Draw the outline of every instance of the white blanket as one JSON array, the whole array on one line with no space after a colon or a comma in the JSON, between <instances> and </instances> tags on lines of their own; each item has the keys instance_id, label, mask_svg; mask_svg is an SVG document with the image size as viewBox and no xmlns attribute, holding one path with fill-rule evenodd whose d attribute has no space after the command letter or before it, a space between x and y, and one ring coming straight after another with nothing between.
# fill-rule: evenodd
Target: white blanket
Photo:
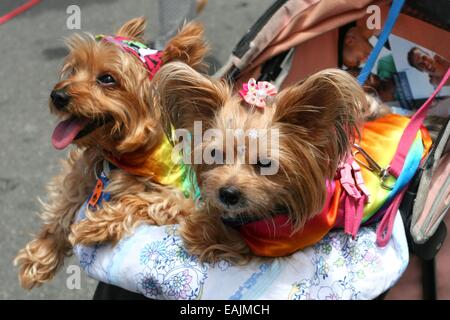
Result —
<instances>
[{"instance_id":1,"label":"white blanket","mask_svg":"<svg viewBox=\"0 0 450 320\"><path fill-rule=\"evenodd\" d=\"M338 230L330 232L324 239L315 245L284 258L268 259L256 259L247 266L234 266L224 261L216 264L201 264L195 256L190 256L183 247L182 241L177 234L177 226L153 226L143 225L137 228L133 235L122 240L115 247L106 244L90 247L76 246L75 251L81 266L92 278L157 299L373 299L394 285L406 268L409 257L407 243L401 218L399 213L396 218L391 241L385 248L379 248L376 244L375 226L361 228L355 240ZM84 218L84 207L80 209L79 218Z\"/></svg>"}]
</instances>

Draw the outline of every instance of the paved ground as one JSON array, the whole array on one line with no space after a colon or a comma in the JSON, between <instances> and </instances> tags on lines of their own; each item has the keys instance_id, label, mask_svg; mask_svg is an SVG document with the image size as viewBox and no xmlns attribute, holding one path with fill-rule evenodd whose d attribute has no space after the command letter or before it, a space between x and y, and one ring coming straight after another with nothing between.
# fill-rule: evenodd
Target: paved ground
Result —
<instances>
[{"instance_id":1,"label":"paved ground","mask_svg":"<svg viewBox=\"0 0 450 320\"><path fill-rule=\"evenodd\" d=\"M126 20L139 15L144 15L150 18L150 26L155 27L157 8L157 0L98 0L94 1L82 0L43 0L40 4L0 27L0 162L0 299L91 299L96 282L83 276L80 290L68 290L66 284L67 275L64 268L51 283L28 293L19 287L17 279L17 271L12 264L12 260L18 249L22 247L39 228L37 214L39 209L37 197L45 197L45 185L51 176L57 172L57 160L66 154L53 150L50 144L50 137L55 121L49 116L47 102L50 89L57 80L57 73L65 53L63 38L74 32L66 29L66 8L71 4L78 4L81 9L81 30L96 33L108 33L114 31ZM212 56L218 61L223 63L238 40L272 1L268 0L248 1L239 0L211 1L200 18L206 25L206 34L213 48ZM1 0L0 7L0 16L25 1ZM66 265L74 263L71 259Z\"/></svg>"}]
</instances>

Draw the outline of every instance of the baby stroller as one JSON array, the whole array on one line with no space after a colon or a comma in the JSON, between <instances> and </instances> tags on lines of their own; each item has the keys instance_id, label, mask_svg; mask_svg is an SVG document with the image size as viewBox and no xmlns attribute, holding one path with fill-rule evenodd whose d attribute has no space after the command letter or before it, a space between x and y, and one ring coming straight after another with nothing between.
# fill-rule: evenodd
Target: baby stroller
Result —
<instances>
[{"instance_id":1,"label":"baby stroller","mask_svg":"<svg viewBox=\"0 0 450 320\"><path fill-rule=\"evenodd\" d=\"M88 274L95 278L144 295L151 298L164 299L197 299L202 298L261 299L344 298L372 299L392 286L406 267L407 259L400 244L402 236L397 218L394 244L385 250L390 253L382 258L391 264L390 279L382 279L383 285L373 291L374 295L362 295L350 282L340 281L339 285L324 286L322 280L330 276L326 267L334 249L330 244L332 236L305 253L294 254L287 266L280 260L250 266L245 270L238 270L226 264L203 267L189 257L185 259L170 253L182 251L179 239L173 237L173 228L142 226L134 236L116 247L75 248L81 265ZM449 41L430 41L430 33L436 39L449 39L449 26L445 14L450 9L448 1L434 1L432 9L419 1L409 1L402 7L404 1L376 1L366 0L344 1L307 0L278 0L267 10L236 46L227 64L218 71L215 76L228 78L238 88L251 77L274 82L279 88L297 82L312 73L330 67L340 67L346 64L350 72L363 75L360 79L363 84L370 75L370 69L352 64L342 52L345 46L345 36L354 25L351 23L366 16L368 6L375 5L380 9L381 25L387 20L386 27L394 26L392 32L427 48L449 60L450 56ZM441 223L446 211L445 196L438 195L444 204L437 209L428 210L433 219L421 219L419 209L428 199L415 200L422 189L427 189L437 172L445 171L444 160L448 158L450 127L448 120L445 125L439 127L433 150L410 185L400 209L403 217L410 250L425 259L433 259L445 237L445 225ZM294 272L299 272L300 268L307 269L306 260L313 260L312 278L285 279ZM137 260L147 251L157 256L151 261L145 261L145 266L138 267L130 261ZM174 276L184 279L182 290L177 292L170 284ZM344 238L334 233L335 240L345 242L345 249L357 251L358 242L349 245ZM292 284L289 291L282 291L276 281ZM427 97L407 101L412 109ZM234 291L228 290L230 285L224 286L227 282L240 283ZM360 239L370 240L370 233L363 230ZM398 18L389 18L389 10L397 11ZM422 32L411 32L411 23ZM333 258L335 268L342 257ZM312 296L314 286L322 288ZM433 15L434 11L442 14L442 16ZM422 221L417 230L418 221ZM156 253L153 248L160 248Z\"/></svg>"}]
</instances>

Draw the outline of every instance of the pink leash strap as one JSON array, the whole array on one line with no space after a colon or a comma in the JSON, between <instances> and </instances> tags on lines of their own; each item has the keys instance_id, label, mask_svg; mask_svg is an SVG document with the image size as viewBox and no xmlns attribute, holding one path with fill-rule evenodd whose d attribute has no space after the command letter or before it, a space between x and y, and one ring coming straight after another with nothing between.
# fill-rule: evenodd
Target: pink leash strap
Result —
<instances>
[{"instance_id":1,"label":"pink leash strap","mask_svg":"<svg viewBox=\"0 0 450 320\"><path fill-rule=\"evenodd\" d=\"M344 229L345 233L351 235L354 240L361 225L365 205L368 200L369 194L361 175L361 169L353 157L348 157L345 162L341 164L339 171L340 175L340 182L344 190Z\"/></svg>"},{"instance_id":2,"label":"pink leash strap","mask_svg":"<svg viewBox=\"0 0 450 320\"><path fill-rule=\"evenodd\" d=\"M381 221L378 225L376 231L376 242L379 247L383 247L387 245L391 237L396 215L402 201L404 195L407 189L407 185L394 199L387 209Z\"/></svg>"},{"instance_id":3,"label":"pink leash strap","mask_svg":"<svg viewBox=\"0 0 450 320\"><path fill-rule=\"evenodd\" d=\"M406 157L420 127L423 123L431 103L450 77L450 67L434 92L414 115L403 133L397 148L396 152L388 170L394 177L398 178L403 168ZM391 237L396 214L400 205L407 188L407 185L395 198L391 204L390 204L376 230L377 240L376 239L378 246L383 247L387 245Z\"/></svg>"},{"instance_id":4,"label":"pink leash strap","mask_svg":"<svg viewBox=\"0 0 450 320\"><path fill-rule=\"evenodd\" d=\"M404 131L401 138L399 143L395 154L393 159L390 164L388 171L391 174L395 177L398 178L403 168L406 157L411 146L425 118L429 108L432 102L436 96L440 91L450 77L450 67L434 92L414 115L411 119L408 125Z\"/></svg>"},{"instance_id":5,"label":"pink leash strap","mask_svg":"<svg viewBox=\"0 0 450 320\"><path fill-rule=\"evenodd\" d=\"M363 194L360 198L356 198L349 196L351 195L346 195L344 204L345 206L345 218L344 233L351 235L354 240L358 232L362 221L365 203L367 202L367 196Z\"/></svg>"}]
</instances>

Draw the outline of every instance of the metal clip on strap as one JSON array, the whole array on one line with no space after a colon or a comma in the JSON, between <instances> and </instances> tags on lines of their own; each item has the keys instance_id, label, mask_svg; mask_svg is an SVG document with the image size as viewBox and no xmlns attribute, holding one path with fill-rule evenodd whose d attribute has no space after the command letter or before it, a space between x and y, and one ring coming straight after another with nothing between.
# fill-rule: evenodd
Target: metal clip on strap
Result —
<instances>
[{"instance_id":1,"label":"metal clip on strap","mask_svg":"<svg viewBox=\"0 0 450 320\"><path fill-rule=\"evenodd\" d=\"M355 143L353 146L356 150L352 153L355 160L358 164L364 167L370 171L376 173L380 177L381 181L381 187L387 190L392 190L395 184L389 186L386 181L389 177L393 177L389 172L389 166L386 168L382 168L364 149L359 145ZM362 161L357 158L357 154L361 154L367 162Z\"/></svg>"}]
</instances>

